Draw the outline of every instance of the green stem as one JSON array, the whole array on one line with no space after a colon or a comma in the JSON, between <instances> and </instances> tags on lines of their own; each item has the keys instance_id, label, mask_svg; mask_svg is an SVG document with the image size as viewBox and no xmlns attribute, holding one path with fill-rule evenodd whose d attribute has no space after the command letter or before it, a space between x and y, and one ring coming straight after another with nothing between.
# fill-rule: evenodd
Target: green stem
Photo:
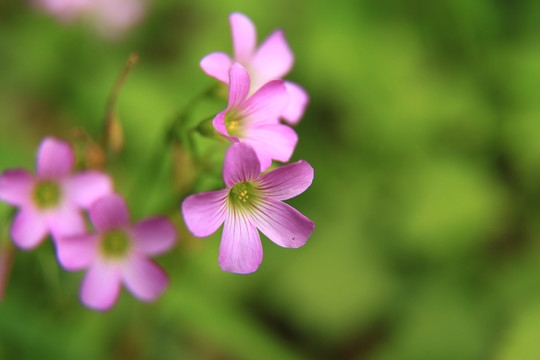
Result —
<instances>
[{"instance_id":1,"label":"green stem","mask_svg":"<svg viewBox=\"0 0 540 360\"><path fill-rule=\"evenodd\" d=\"M102 144L108 156L113 151L118 152L122 142L121 126L120 126L118 118L116 114L116 106L119 95L127 78L127 77L134 65L138 62L139 58L137 53L132 53L129 57L121 73L116 82L107 102L104 125L102 136ZM119 144L115 142L120 142Z\"/></svg>"},{"instance_id":2,"label":"green stem","mask_svg":"<svg viewBox=\"0 0 540 360\"><path fill-rule=\"evenodd\" d=\"M129 194L146 193L148 197L151 191L143 191L147 187L145 175L149 173L154 174L152 183L160 183L156 181L162 178L171 162L173 146L182 144L186 144L190 153L196 158L198 155L193 135L196 128L191 128L186 130L186 124L188 119L196 105L202 100L213 95L217 86L213 84L210 88L206 89L197 95L176 115L165 129L164 138L160 138L152 150L148 159L146 162L146 166L142 167Z\"/></svg>"}]
</instances>

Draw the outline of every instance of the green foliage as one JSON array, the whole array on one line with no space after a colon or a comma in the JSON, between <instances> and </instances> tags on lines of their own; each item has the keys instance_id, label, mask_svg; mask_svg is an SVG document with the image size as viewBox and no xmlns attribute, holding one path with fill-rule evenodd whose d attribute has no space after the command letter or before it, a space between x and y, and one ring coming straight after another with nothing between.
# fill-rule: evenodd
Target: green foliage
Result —
<instances>
[{"instance_id":1,"label":"green foliage","mask_svg":"<svg viewBox=\"0 0 540 360\"><path fill-rule=\"evenodd\" d=\"M4 300L0 305L0 359L312 359L539 359L540 279L540 47L538 22L540 7L536 1L342 1L153 1L145 19L121 40L104 40L83 23L63 24L22 2L0 3L0 171L17 167L33 169L37 145L46 134L63 137L88 150L87 138L99 143L109 96L128 56L135 50L141 58L127 78L116 102L116 113L123 128L123 151L105 165L115 179L115 189L127 198L134 221L158 213L170 215L182 233L177 249L158 259L170 274L172 286L156 304L142 304L124 292L113 310L103 314L84 309L77 299L82 273L66 273L57 266L53 246L49 242L32 252L17 252ZM313 235L301 249L282 249L263 237L264 260L258 272L244 277L220 271L217 260L220 232L203 240L191 237L181 221L180 202L187 194L222 188L221 167L227 143L214 138L207 120L226 107L222 89L199 69L198 60L212 51L231 51L227 15L234 10L246 13L257 24L260 41L275 28L283 28L297 59L289 78L307 88L312 100L304 118L296 128L300 141L292 160L305 159L315 168L315 182L302 196L288 201L316 223ZM0 203L0 213L5 219L11 209ZM7 235L6 225L0 220L0 234Z\"/></svg>"}]
</instances>

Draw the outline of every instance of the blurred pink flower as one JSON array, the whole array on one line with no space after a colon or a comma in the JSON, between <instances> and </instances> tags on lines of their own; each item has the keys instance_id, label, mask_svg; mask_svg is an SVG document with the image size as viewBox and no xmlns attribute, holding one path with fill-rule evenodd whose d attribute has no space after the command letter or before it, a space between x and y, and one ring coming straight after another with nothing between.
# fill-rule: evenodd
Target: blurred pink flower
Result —
<instances>
[{"instance_id":1,"label":"blurred pink flower","mask_svg":"<svg viewBox=\"0 0 540 360\"><path fill-rule=\"evenodd\" d=\"M78 17L83 13L89 10L92 6L93 0L36 0L37 5L43 8L47 12L51 13L58 18L63 21L70 21Z\"/></svg>"},{"instance_id":2,"label":"blurred pink flower","mask_svg":"<svg viewBox=\"0 0 540 360\"><path fill-rule=\"evenodd\" d=\"M34 0L38 6L62 21L72 21L82 19L90 21L102 35L109 37L116 37L139 21L144 14L146 6L146 0Z\"/></svg>"},{"instance_id":3,"label":"blurred pink flower","mask_svg":"<svg viewBox=\"0 0 540 360\"><path fill-rule=\"evenodd\" d=\"M168 276L160 266L147 258L151 255L159 255L171 249L176 242L177 234L175 227L166 217L156 217L144 220L132 226L129 219L129 211L125 202L119 195L113 194L102 198L93 204L89 212L90 218L98 232L66 237L58 239L57 253L60 264L70 271L88 269L81 288L81 301L88 307L102 311L110 309L118 298L121 284L124 283L131 293L141 301L149 302L157 299L169 285Z\"/></svg>"},{"instance_id":4,"label":"blurred pink flower","mask_svg":"<svg viewBox=\"0 0 540 360\"><path fill-rule=\"evenodd\" d=\"M0 176L0 200L20 208L11 227L11 235L15 244L20 248L27 250L38 246L50 232L56 238L61 235L70 235L85 231L85 222L80 210L87 209L97 198L112 192L112 182L106 174L96 171L88 171L72 174L75 159L73 151L69 144L51 137L43 139L40 146L37 159L37 176L23 169L6 170Z\"/></svg>"},{"instance_id":5,"label":"blurred pink flower","mask_svg":"<svg viewBox=\"0 0 540 360\"><path fill-rule=\"evenodd\" d=\"M251 94L255 92L268 82L272 80L282 79L291 70L294 60L294 56L286 40L282 30L275 30L257 49L256 44L257 38L255 26L248 17L240 13L234 13L229 16L232 34L234 58L222 52L214 52L204 57L200 63L201 68L209 75L226 84L230 83L228 71L235 62L242 64L248 71L251 77ZM303 88L293 82L284 81L285 86L289 95L289 102L280 115L284 120L293 125L299 122L309 101L309 96Z\"/></svg>"},{"instance_id":6,"label":"blurred pink flower","mask_svg":"<svg viewBox=\"0 0 540 360\"><path fill-rule=\"evenodd\" d=\"M230 79L228 107L214 118L213 125L219 132L235 143L242 142L250 145L258 156L261 167L260 171L266 170L271 164L273 159L285 162L289 161L298 140L297 135L293 129L279 122L279 116L288 103L287 91L282 80L270 81L249 97L250 77L246 69L241 65L237 63L230 68Z\"/></svg>"},{"instance_id":7,"label":"blurred pink flower","mask_svg":"<svg viewBox=\"0 0 540 360\"><path fill-rule=\"evenodd\" d=\"M256 271L262 260L263 252L258 229L272 241L280 246L288 248L296 248L304 245L314 228L314 223L283 201L299 195L311 185L313 178L313 169L305 160L283 166L260 177L260 164L254 151L247 145L241 143L230 147L226 154L223 175L227 189L196 194L186 198L182 204L183 216L187 227L195 236L202 237L211 235L224 223L219 255L219 263L222 270L244 274Z\"/></svg>"}]
</instances>

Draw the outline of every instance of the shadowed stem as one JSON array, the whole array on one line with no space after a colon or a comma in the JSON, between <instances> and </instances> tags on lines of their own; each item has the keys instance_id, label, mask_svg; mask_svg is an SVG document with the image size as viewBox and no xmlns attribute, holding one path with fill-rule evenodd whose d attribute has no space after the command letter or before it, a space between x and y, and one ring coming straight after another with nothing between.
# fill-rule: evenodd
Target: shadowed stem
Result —
<instances>
[{"instance_id":1,"label":"shadowed stem","mask_svg":"<svg viewBox=\"0 0 540 360\"><path fill-rule=\"evenodd\" d=\"M116 106L118 97L128 75L133 66L138 62L139 58L137 53L132 53L129 57L122 72L118 78L107 102L104 127L103 131L102 144L108 155L110 152L117 153L121 150L123 143L123 137L122 128L116 113Z\"/></svg>"},{"instance_id":2,"label":"shadowed stem","mask_svg":"<svg viewBox=\"0 0 540 360\"><path fill-rule=\"evenodd\" d=\"M15 253L15 250L12 244L8 243L0 246L0 302L2 302L4 296L12 266Z\"/></svg>"},{"instance_id":3,"label":"shadowed stem","mask_svg":"<svg viewBox=\"0 0 540 360\"><path fill-rule=\"evenodd\" d=\"M9 239L9 224L11 224L15 215L16 211L15 209L11 209L8 213L4 215L0 222L0 303L3 300L8 281L16 251L13 245Z\"/></svg>"}]
</instances>

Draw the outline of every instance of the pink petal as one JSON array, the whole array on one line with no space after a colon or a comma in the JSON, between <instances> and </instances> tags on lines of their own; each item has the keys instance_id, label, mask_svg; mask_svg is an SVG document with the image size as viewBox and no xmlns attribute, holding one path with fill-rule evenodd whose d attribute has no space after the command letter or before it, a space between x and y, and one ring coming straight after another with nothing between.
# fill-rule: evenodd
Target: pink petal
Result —
<instances>
[{"instance_id":1,"label":"pink petal","mask_svg":"<svg viewBox=\"0 0 540 360\"><path fill-rule=\"evenodd\" d=\"M185 223L191 233L198 237L205 237L210 235L216 231L221 225L225 218L228 189L202 193L189 196L182 202L182 212Z\"/></svg>"},{"instance_id":2,"label":"pink petal","mask_svg":"<svg viewBox=\"0 0 540 360\"><path fill-rule=\"evenodd\" d=\"M282 80L275 80L267 83L250 97L242 106L242 115L249 119L249 124L270 123L279 123L279 116L283 113L289 102L289 95Z\"/></svg>"},{"instance_id":3,"label":"pink petal","mask_svg":"<svg viewBox=\"0 0 540 360\"><path fill-rule=\"evenodd\" d=\"M45 140L43 140L38 151L37 168L37 173L40 178L60 179L66 177L70 174L74 164L74 154L71 147L68 143L48 136Z\"/></svg>"},{"instance_id":4,"label":"pink petal","mask_svg":"<svg viewBox=\"0 0 540 360\"><path fill-rule=\"evenodd\" d=\"M112 193L113 189L112 182L108 175L97 171L89 171L85 172L79 173L65 181L65 185L68 198L79 206L88 209L93 202L105 195Z\"/></svg>"},{"instance_id":5,"label":"pink petal","mask_svg":"<svg viewBox=\"0 0 540 360\"><path fill-rule=\"evenodd\" d=\"M246 215L234 209L230 209L230 212L225 219L219 254L219 263L222 270L230 272L245 274L256 271L262 261L263 253L262 247L258 231Z\"/></svg>"},{"instance_id":6,"label":"pink petal","mask_svg":"<svg viewBox=\"0 0 540 360\"><path fill-rule=\"evenodd\" d=\"M117 194L110 194L98 199L90 208L89 214L92 222L100 232L114 229L123 228L129 224L129 211L124 199Z\"/></svg>"},{"instance_id":7,"label":"pink petal","mask_svg":"<svg viewBox=\"0 0 540 360\"><path fill-rule=\"evenodd\" d=\"M312 183L314 175L314 169L306 162L302 160L297 162L280 167L262 176L262 177L259 181L260 188L264 193L265 196L276 200L286 200L296 196L304 192Z\"/></svg>"},{"instance_id":8,"label":"pink petal","mask_svg":"<svg viewBox=\"0 0 540 360\"><path fill-rule=\"evenodd\" d=\"M291 125L295 125L299 122L302 117L309 102L309 96L303 88L296 84L291 82L285 81L285 85L288 93L289 93L289 102L287 106L281 115L284 120Z\"/></svg>"},{"instance_id":9,"label":"pink petal","mask_svg":"<svg viewBox=\"0 0 540 360\"><path fill-rule=\"evenodd\" d=\"M280 201L270 199L266 199L260 205L257 210L253 215L253 222L259 230L273 242L283 247L292 248L296 248L304 245L314 229L314 223L295 209L287 204Z\"/></svg>"},{"instance_id":10,"label":"pink petal","mask_svg":"<svg viewBox=\"0 0 540 360\"><path fill-rule=\"evenodd\" d=\"M215 129L230 140L234 142L238 142L238 139L229 135L225 125L225 117L227 110L226 110L219 113L214 117L213 122L212 122Z\"/></svg>"},{"instance_id":11,"label":"pink petal","mask_svg":"<svg viewBox=\"0 0 540 360\"><path fill-rule=\"evenodd\" d=\"M294 56L284 36L283 31L279 30L271 34L260 46L254 56L250 65L251 73L253 77L253 88L256 89L269 81L283 78L291 69L294 62Z\"/></svg>"},{"instance_id":12,"label":"pink petal","mask_svg":"<svg viewBox=\"0 0 540 360\"><path fill-rule=\"evenodd\" d=\"M173 223L165 217L154 217L137 223L132 229L131 233L136 247L142 252L147 255L156 255L161 254L171 249L175 244L177 237L177 232Z\"/></svg>"},{"instance_id":13,"label":"pink petal","mask_svg":"<svg viewBox=\"0 0 540 360\"><path fill-rule=\"evenodd\" d=\"M264 171L270 167L272 160L276 160L287 163L292 155L298 141L298 137L294 130L285 125L277 124L275 125L267 125L250 128L246 132L243 142L248 144L254 149L260 162L260 172Z\"/></svg>"},{"instance_id":14,"label":"pink petal","mask_svg":"<svg viewBox=\"0 0 540 360\"><path fill-rule=\"evenodd\" d=\"M229 84L229 92L228 109L236 110L234 108L238 107L242 102L244 102L248 95L249 94L251 81L248 71L239 63L235 63L230 69L229 72L230 79Z\"/></svg>"},{"instance_id":15,"label":"pink petal","mask_svg":"<svg viewBox=\"0 0 540 360\"><path fill-rule=\"evenodd\" d=\"M96 244L99 240L99 235L93 234L84 234L80 235L64 237L59 237L56 241L56 245L57 257L61 265L67 270L73 271L88 268L94 261L96 257Z\"/></svg>"},{"instance_id":16,"label":"pink petal","mask_svg":"<svg viewBox=\"0 0 540 360\"><path fill-rule=\"evenodd\" d=\"M223 175L224 181L227 186L231 187L240 182L243 182L258 179L260 175L260 164L254 151L251 147L242 143L233 145L229 148L225 156Z\"/></svg>"},{"instance_id":17,"label":"pink petal","mask_svg":"<svg viewBox=\"0 0 540 360\"><path fill-rule=\"evenodd\" d=\"M169 285L169 278L163 269L155 263L143 257L134 257L125 263L122 269L122 276L126 286L138 299L149 302L157 299Z\"/></svg>"},{"instance_id":18,"label":"pink petal","mask_svg":"<svg viewBox=\"0 0 540 360\"><path fill-rule=\"evenodd\" d=\"M200 62L200 66L205 73L213 77L226 84L228 84L229 80L229 70L232 65L233 61L227 54L219 52L214 52L204 57Z\"/></svg>"},{"instance_id":19,"label":"pink petal","mask_svg":"<svg viewBox=\"0 0 540 360\"><path fill-rule=\"evenodd\" d=\"M245 63L249 61L255 50L256 42L256 28L250 19L242 13L232 13L229 18L232 34L234 54L234 57L237 62Z\"/></svg>"},{"instance_id":20,"label":"pink petal","mask_svg":"<svg viewBox=\"0 0 540 360\"><path fill-rule=\"evenodd\" d=\"M119 294L121 281L120 270L117 265L109 263L104 263L96 262L90 268L83 280L80 296L83 304L95 310L104 311L109 309L113 306L117 299Z\"/></svg>"},{"instance_id":21,"label":"pink petal","mask_svg":"<svg viewBox=\"0 0 540 360\"><path fill-rule=\"evenodd\" d=\"M34 184L33 176L27 171L22 169L16 169L12 170L5 170L0 177L0 199L8 204L21 206L31 202L32 193Z\"/></svg>"},{"instance_id":22,"label":"pink petal","mask_svg":"<svg viewBox=\"0 0 540 360\"><path fill-rule=\"evenodd\" d=\"M51 231L52 236L56 240L60 237L83 234L86 229L85 221L80 210L71 206L64 206L46 215L48 225Z\"/></svg>"},{"instance_id":23,"label":"pink petal","mask_svg":"<svg viewBox=\"0 0 540 360\"><path fill-rule=\"evenodd\" d=\"M29 208L23 208L17 215L14 220L11 230L11 235L15 244L20 248L24 250L29 250L34 248L40 244L45 238L48 233L48 229L45 217L44 216Z\"/></svg>"}]
</instances>

